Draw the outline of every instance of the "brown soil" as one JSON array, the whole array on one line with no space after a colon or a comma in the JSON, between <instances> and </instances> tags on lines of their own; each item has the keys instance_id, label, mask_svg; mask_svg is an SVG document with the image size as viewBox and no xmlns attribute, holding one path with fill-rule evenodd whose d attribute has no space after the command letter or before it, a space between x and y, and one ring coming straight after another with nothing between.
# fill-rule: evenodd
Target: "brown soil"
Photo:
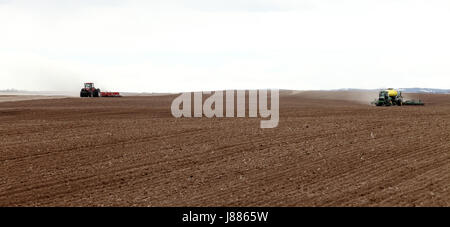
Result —
<instances>
[{"instance_id":1,"label":"brown soil","mask_svg":"<svg viewBox=\"0 0 450 227\"><path fill-rule=\"evenodd\" d=\"M450 206L450 95L421 95L421 99L430 104L424 107L373 107L357 100L352 93L312 92L308 94L285 92L281 96L280 124L276 129L259 129L259 118L172 118L169 105L175 96L163 96L108 98L73 98L0 103L0 206Z\"/></svg>"},{"instance_id":2,"label":"brown soil","mask_svg":"<svg viewBox=\"0 0 450 227\"><path fill-rule=\"evenodd\" d=\"M47 99L66 98L66 96L52 96L34 95L0 95L0 102L12 102L19 101L32 100Z\"/></svg>"}]
</instances>

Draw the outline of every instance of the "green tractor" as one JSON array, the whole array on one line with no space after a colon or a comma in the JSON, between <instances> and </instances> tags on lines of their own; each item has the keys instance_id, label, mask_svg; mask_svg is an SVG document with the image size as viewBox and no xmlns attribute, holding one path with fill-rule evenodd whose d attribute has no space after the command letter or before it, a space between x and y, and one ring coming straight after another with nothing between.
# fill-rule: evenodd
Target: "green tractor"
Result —
<instances>
[{"instance_id":1,"label":"green tractor","mask_svg":"<svg viewBox=\"0 0 450 227\"><path fill-rule=\"evenodd\" d=\"M376 106L392 106L396 105L398 106L402 106L404 102L403 101L402 92L390 88L390 89L380 91L378 99L373 102Z\"/></svg>"}]
</instances>

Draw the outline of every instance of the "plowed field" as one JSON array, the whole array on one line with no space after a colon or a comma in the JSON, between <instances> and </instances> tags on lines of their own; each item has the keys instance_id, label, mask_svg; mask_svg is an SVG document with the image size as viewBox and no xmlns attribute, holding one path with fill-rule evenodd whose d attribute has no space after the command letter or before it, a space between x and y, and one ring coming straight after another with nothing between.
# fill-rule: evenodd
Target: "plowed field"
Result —
<instances>
[{"instance_id":1,"label":"plowed field","mask_svg":"<svg viewBox=\"0 0 450 227\"><path fill-rule=\"evenodd\" d=\"M126 97L118 98L72 98L22 101L0 103L0 206L450 206L450 95L420 95L427 107L373 107L357 98L361 94L345 92L284 92L280 97L280 125L273 129L259 129L260 118L173 118L170 112L170 104L175 96Z\"/></svg>"}]
</instances>

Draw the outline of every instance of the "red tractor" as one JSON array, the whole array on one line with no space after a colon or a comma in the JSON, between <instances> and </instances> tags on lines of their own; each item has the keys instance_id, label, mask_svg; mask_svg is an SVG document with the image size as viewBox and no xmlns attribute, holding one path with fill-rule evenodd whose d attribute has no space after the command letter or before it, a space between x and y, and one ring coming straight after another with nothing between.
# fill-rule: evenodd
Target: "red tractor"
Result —
<instances>
[{"instance_id":1,"label":"red tractor","mask_svg":"<svg viewBox=\"0 0 450 227\"><path fill-rule=\"evenodd\" d=\"M101 95L100 89L98 89L94 87L94 83L84 83L84 88L81 89L80 93L80 97L100 97Z\"/></svg>"},{"instance_id":2,"label":"red tractor","mask_svg":"<svg viewBox=\"0 0 450 227\"><path fill-rule=\"evenodd\" d=\"M121 97L120 93L118 92L101 92L99 88L95 88L94 85L94 83L84 83L84 88L81 89L80 93L80 97Z\"/></svg>"}]
</instances>

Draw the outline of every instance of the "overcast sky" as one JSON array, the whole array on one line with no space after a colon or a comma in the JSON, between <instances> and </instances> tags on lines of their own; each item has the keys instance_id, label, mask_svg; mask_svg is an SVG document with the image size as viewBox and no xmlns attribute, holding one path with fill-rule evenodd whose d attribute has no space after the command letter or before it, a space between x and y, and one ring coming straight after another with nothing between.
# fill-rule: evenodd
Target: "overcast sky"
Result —
<instances>
[{"instance_id":1,"label":"overcast sky","mask_svg":"<svg viewBox=\"0 0 450 227\"><path fill-rule=\"evenodd\" d=\"M294 0L134 0L0 0L0 89L12 88L39 91L78 91L84 81L91 81L104 90L164 92L230 89L274 88L287 89L326 89L349 88L417 87L450 88L450 0L347 0L343 1L329 0L298 1Z\"/></svg>"}]
</instances>

